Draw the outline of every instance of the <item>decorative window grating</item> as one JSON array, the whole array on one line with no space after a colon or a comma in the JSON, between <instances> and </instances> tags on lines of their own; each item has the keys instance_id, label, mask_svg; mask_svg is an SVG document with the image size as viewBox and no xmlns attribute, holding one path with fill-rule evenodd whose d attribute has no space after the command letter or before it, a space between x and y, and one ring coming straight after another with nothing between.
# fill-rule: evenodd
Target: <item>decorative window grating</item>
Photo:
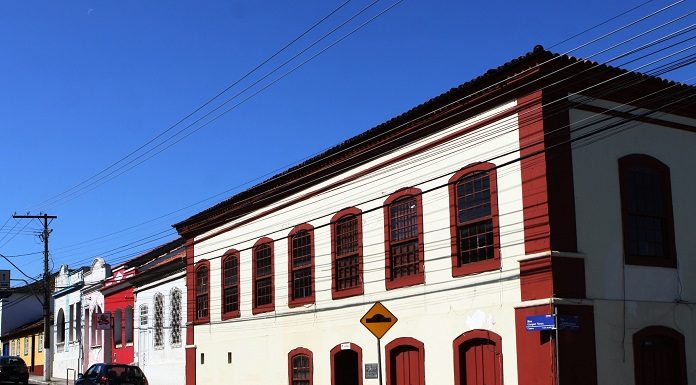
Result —
<instances>
[{"instance_id":1,"label":"decorative window grating","mask_svg":"<svg viewBox=\"0 0 696 385\"><path fill-rule=\"evenodd\" d=\"M310 359L307 355L301 354L292 357L292 363L291 361L292 369L292 385L309 385L311 377L310 376Z\"/></svg>"},{"instance_id":2,"label":"decorative window grating","mask_svg":"<svg viewBox=\"0 0 696 385\"><path fill-rule=\"evenodd\" d=\"M156 293L154 297L154 344L155 348L162 348L164 345L163 328L164 330L164 297L161 293Z\"/></svg>"},{"instance_id":3,"label":"decorative window grating","mask_svg":"<svg viewBox=\"0 0 696 385\"><path fill-rule=\"evenodd\" d=\"M172 345L180 345L181 343L181 291L175 288L171 290L170 299L170 339Z\"/></svg>"},{"instance_id":4,"label":"decorative window grating","mask_svg":"<svg viewBox=\"0 0 696 385\"><path fill-rule=\"evenodd\" d=\"M140 321L140 329L143 330L147 329L148 321L148 306L144 304L140 306L140 313L139 317Z\"/></svg>"}]
</instances>

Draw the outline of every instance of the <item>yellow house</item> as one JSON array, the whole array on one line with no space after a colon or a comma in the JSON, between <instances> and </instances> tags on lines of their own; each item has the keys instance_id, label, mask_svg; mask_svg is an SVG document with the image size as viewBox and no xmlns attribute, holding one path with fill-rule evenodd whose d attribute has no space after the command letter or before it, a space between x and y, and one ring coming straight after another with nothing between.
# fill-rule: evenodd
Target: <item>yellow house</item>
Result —
<instances>
[{"instance_id":1,"label":"yellow house","mask_svg":"<svg viewBox=\"0 0 696 385\"><path fill-rule=\"evenodd\" d=\"M44 362L43 345L43 318L21 326L16 329L4 334L0 337L3 343L3 351L11 355L21 357L26 363L30 373L36 375L43 375Z\"/></svg>"}]
</instances>

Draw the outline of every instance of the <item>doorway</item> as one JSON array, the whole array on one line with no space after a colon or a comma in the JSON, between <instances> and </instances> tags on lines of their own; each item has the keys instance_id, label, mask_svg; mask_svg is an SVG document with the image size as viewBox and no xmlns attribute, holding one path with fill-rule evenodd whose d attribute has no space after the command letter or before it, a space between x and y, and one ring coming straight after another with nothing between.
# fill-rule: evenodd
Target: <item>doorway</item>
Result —
<instances>
[{"instance_id":1,"label":"doorway","mask_svg":"<svg viewBox=\"0 0 696 385\"><path fill-rule=\"evenodd\" d=\"M362 349L358 346L352 343L343 343L332 349L331 352L332 385L362 385Z\"/></svg>"}]
</instances>

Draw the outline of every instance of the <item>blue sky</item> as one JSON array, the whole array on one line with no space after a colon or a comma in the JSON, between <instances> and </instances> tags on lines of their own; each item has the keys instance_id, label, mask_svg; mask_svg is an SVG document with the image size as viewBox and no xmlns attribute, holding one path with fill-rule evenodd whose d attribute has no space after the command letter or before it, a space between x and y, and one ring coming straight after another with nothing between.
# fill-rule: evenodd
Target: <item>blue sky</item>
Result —
<instances>
[{"instance_id":1,"label":"blue sky","mask_svg":"<svg viewBox=\"0 0 696 385\"><path fill-rule=\"evenodd\" d=\"M635 6L643 1L514 1L404 1L291 74L212 123L116 178L108 177L59 201L52 199L140 147L226 87L345 1L92 1L65 1L0 2L0 74L0 170L0 253L11 256L42 251L41 241L30 232L39 228L38 222L10 220L12 212L43 211L59 216L52 224L51 263L54 270L67 263L73 268L88 264L98 254L115 263L175 236L171 225L286 167L380 123L420 103L532 49L538 43L547 47ZM373 1L354 0L226 96L230 97ZM685 2L611 38L573 53L583 57L691 10ZM654 0L635 11L589 33L552 49L561 53L671 3ZM395 2L381 0L286 69L290 69ZM42 266L40 253L12 258L30 276L38 275ZM665 76L685 82L695 73L693 65ZM663 30L663 34L693 23L693 16ZM654 33L641 42L662 36ZM0 268L11 268L3 259ZM13 269L13 279L22 275Z\"/></svg>"}]
</instances>

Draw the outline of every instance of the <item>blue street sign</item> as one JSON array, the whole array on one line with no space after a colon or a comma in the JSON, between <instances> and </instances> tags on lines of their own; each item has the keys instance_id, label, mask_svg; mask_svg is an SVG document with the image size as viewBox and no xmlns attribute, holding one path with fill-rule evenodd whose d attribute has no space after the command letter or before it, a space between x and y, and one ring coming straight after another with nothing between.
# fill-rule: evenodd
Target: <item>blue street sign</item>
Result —
<instances>
[{"instance_id":1,"label":"blue street sign","mask_svg":"<svg viewBox=\"0 0 696 385\"><path fill-rule=\"evenodd\" d=\"M526 316L526 331L532 331L551 330L555 329L555 315L538 315L534 316Z\"/></svg>"},{"instance_id":2,"label":"blue street sign","mask_svg":"<svg viewBox=\"0 0 696 385\"><path fill-rule=\"evenodd\" d=\"M558 328L565 330L577 330L580 328L579 317L578 315L558 315Z\"/></svg>"}]
</instances>

